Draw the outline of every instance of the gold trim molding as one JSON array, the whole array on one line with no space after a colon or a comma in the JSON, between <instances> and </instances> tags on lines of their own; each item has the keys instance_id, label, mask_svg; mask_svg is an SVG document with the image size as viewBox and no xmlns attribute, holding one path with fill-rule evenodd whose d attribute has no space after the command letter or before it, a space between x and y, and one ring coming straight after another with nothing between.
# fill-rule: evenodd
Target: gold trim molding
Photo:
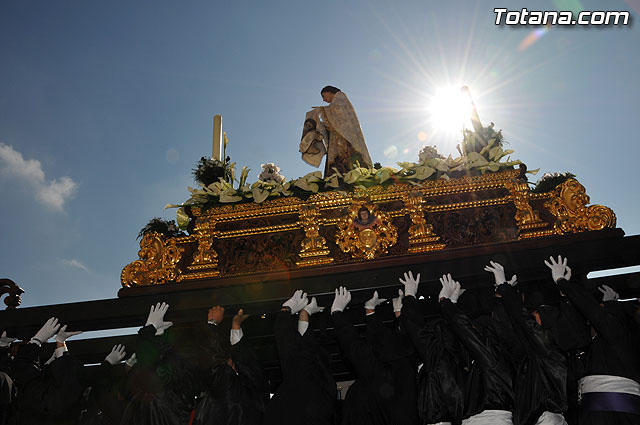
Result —
<instances>
[{"instance_id":1,"label":"gold trim molding","mask_svg":"<svg viewBox=\"0 0 640 425\"><path fill-rule=\"evenodd\" d=\"M584 187L575 179L570 179L549 193L532 193L526 181L519 180L519 169L448 180L426 181L422 185L396 184L366 188L360 187L351 192L338 191L313 194L307 199L292 197L269 199L262 203L231 204L211 208L205 211L195 207L190 208L191 219L195 220L193 233L187 237L167 238L156 233L146 234L140 243L139 259L122 268L121 279L123 287L140 286L260 273L275 262L280 268L291 269L375 260L383 256L411 255L462 247L467 239L481 244L549 237L554 235L599 230L615 227L617 218L611 209L600 205L588 206L589 200ZM469 234L495 228L500 237ZM367 209L370 220L359 216L362 207ZM484 227L482 220L493 220Z\"/></svg>"}]
</instances>

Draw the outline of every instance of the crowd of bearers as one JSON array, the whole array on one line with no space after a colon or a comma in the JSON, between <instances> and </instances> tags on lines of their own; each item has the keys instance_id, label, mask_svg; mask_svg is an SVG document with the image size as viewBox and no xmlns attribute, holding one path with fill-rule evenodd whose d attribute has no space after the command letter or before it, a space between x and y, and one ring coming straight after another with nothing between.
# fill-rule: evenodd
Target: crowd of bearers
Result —
<instances>
[{"instance_id":1,"label":"crowd of bearers","mask_svg":"<svg viewBox=\"0 0 640 425\"><path fill-rule=\"evenodd\" d=\"M240 309L230 321L224 322L224 307L214 305L199 325L178 328L164 318L170 306L164 302L151 306L146 323L138 332L135 352L127 359L125 346L115 345L99 367L87 368L67 350L66 340L82 332L69 330L53 317L28 341L17 342L4 331L0 337L0 425L63 424L100 425L298 425L402 425L577 425L640 424L640 334L638 302L621 302L613 289L603 285L601 299L597 299L585 288L572 280L566 257L551 258L544 263L549 267L558 302L548 306L537 292L522 291L515 275L507 281L503 265L491 261L484 269L495 277L495 294L491 311L484 315L463 311L457 302L466 290L449 274L440 277L442 288L438 297L439 314L426 320L418 300L420 277L409 271L399 280L403 287L392 301L394 316L384 320L377 308L388 301L374 292L364 305L364 332L358 331L347 311L352 295L345 287L338 287L328 313L303 291L297 290L276 315L274 332L283 380L273 395L269 393L269 383L260 361L245 337L242 325L248 316ZM328 355L310 325L313 316L330 316L335 340L355 380L340 402ZM52 356L44 362L42 345L54 337L56 347Z\"/></svg>"}]
</instances>

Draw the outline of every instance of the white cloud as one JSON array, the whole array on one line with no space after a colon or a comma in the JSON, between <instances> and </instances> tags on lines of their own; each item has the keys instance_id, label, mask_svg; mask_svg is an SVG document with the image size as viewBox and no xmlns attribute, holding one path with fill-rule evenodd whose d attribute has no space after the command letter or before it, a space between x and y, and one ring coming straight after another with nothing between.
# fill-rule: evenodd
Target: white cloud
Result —
<instances>
[{"instance_id":1,"label":"white cloud","mask_svg":"<svg viewBox=\"0 0 640 425\"><path fill-rule=\"evenodd\" d=\"M89 269L82 263L79 260L75 259L61 259L61 262L65 265L71 267L76 268L89 272Z\"/></svg>"},{"instance_id":2,"label":"white cloud","mask_svg":"<svg viewBox=\"0 0 640 425\"><path fill-rule=\"evenodd\" d=\"M77 183L73 181L70 177L62 177L59 179L47 180L40 161L33 159L25 160L20 152L16 151L12 146L0 143L0 172L6 175L22 179L26 181L34 188L36 199L54 211L62 212L66 201L73 197L77 191Z\"/></svg>"}]
</instances>

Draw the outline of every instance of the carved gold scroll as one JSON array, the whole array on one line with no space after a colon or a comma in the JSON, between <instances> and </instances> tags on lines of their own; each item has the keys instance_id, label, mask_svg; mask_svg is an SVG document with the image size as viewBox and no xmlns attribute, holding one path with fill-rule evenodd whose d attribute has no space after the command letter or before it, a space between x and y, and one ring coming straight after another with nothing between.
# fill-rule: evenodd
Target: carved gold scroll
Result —
<instances>
[{"instance_id":1,"label":"carved gold scroll","mask_svg":"<svg viewBox=\"0 0 640 425\"><path fill-rule=\"evenodd\" d=\"M184 249L177 246L177 238L171 238L167 239L162 235L155 232L145 234L140 243L140 249L138 253L140 259L129 264L121 271L121 282L124 287L160 284L170 281L180 281L182 277L177 265L181 258Z\"/></svg>"},{"instance_id":2,"label":"carved gold scroll","mask_svg":"<svg viewBox=\"0 0 640 425\"><path fill-rule=\"evenodd\" d=\"M591 201L585 189L577 180L572 178L555 188L553 192L555 196L546 202L545 206L557 219L554 228L557 234L571 233L575 233L587 231L602 230L608 228L615 228L616 224L616 215L610 208L600 205L586 206Z\"/></svg>"}]
</instances>

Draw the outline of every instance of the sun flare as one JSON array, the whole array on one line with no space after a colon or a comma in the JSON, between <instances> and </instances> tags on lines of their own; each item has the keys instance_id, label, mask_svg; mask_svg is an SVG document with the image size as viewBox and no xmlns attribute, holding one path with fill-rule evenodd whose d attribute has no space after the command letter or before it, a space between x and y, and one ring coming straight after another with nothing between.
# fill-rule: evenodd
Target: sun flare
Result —
<instances>
[{"instance_id":1,"label":"sun flare","mask_svg":"<svg viewBox=\"0 0 640 425\"><path fill-rule=\"evenodd\" d=\"M471 101L468 95L461 90L461 86L449 86L437 89L429 101L428 112L430 116L430 121L434 130L440 132L450 135L459 135L462 128L471 126Z\"/></svg>"}]
</instances>

